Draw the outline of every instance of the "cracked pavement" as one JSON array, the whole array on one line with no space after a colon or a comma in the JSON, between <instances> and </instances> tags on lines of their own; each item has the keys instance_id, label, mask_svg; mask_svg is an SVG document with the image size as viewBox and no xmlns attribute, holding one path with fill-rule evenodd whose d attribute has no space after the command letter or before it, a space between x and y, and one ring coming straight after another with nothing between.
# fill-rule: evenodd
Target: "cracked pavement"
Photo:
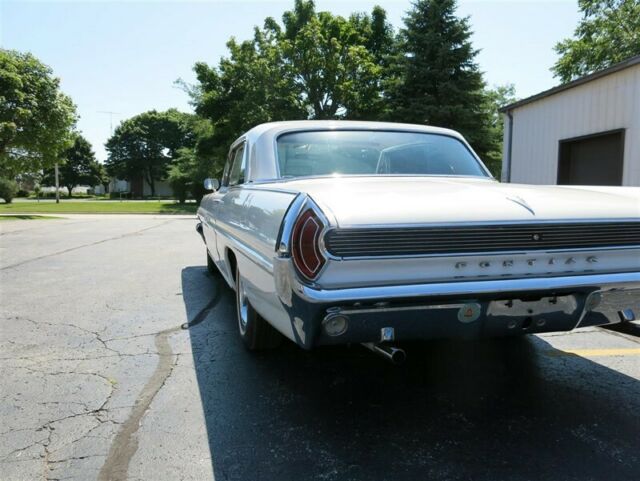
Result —
<instances>
[{"instance_id":1,"label":"cracked pavement","mask_svg":"<svg viewBox=\"0 0 640 481\"><path fill-rule=\"evenodd\" d=\"M636 479L640 468L640 326L632 324L616 331L597 328L507 341L454 342L444 341L407 345L409 359L405 367L390 366L360 347L337 347L305 352L288 343L275 352L252 355L244 351L235 331L233 293L205 271L203 246L190 217L104 215L52 220L7 221L0 223L0 475L1 481L38 480L218 480L473 479Z\"/></svg>"},{"instance_id":2,"label":"cracked pavement","mask_svg":"<svg viewBox=\"0 0 640 481\"><path fill-rule=\"evenodd\" d=\"M67 479L127 479L121 467L135 452L137 426L180 355L190 353L189 332L179 328L187 319L182 296L181 266L198 263L203 247L193 232L193 217L76 216L68 220L4 221L0 233L0 371L2 375L0 445L0 478L4 480ZM183 469L183 479L204 479L212 477L202 411L196 392L192 407L200 422L202 470ZM160 352L156 341L159 333L165 333L166 351ZM112 453L115 439L132 452ZM128 426L133 443L123 437L123 426ZM103 469L110 453L113 464L110 471ZM155 373L156 381L151 390L144 392Z\"/></svg>"}]
</instances>

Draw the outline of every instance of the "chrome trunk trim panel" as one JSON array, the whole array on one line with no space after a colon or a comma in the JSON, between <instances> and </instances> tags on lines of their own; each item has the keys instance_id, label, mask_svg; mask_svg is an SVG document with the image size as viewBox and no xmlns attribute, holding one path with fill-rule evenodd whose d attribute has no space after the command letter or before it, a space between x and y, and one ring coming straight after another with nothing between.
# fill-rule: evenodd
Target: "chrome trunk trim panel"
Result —
<instances>
[{"instance_id":1,"label":"chrome trunk trim panel","mask_svg":"<svg viewBox=\"0 0 640 481\"><path fill-rule=\"evenodd\" d=\"M512 224L437 226L394 227L373 227L332 229L326 233L324 242L328 253L335 257L347 259L360 258L422 256L514 252L556 251L561 250L629 248L640 246L640 221L616 221L551 223L535 222Z\"/></svg>"}]
</instances>

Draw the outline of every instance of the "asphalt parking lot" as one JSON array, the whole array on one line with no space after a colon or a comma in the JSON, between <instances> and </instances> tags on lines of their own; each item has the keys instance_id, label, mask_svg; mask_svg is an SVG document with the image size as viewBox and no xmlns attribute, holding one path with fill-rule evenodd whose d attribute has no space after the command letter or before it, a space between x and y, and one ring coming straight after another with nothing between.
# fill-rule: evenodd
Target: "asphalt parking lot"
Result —
<instances>
[{"instance_id":1,"label":"asphalt parking lot","mask_svg":"<svg viewBox=\"0 0 640 481\"><path fill-rule=\"evenodd\" d=\"M456 479L563 480L638 479L640 468L640 326L633 323L618 331L593 329L505 341L419 343L407 346L408 360L404 366L392 366L358 346L303 351L290 344L267 354L247 354L236 334L233 292L206 272L203 247L190 218L142 216L74 216L67 219L0 222L0 477L1 481L36 480L300 480L451 480Z\"/></svg>"}]
</instances>

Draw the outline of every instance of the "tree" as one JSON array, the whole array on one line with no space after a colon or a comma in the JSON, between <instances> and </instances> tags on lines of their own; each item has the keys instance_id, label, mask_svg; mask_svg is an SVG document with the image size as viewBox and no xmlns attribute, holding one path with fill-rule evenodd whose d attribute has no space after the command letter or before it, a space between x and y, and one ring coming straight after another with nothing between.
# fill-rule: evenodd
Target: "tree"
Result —
<instances>
[{"instance_id":1,"label":"tree","mask_svg":"<svg viewBox=\"0 0 640 481\"><path fill-rule=\"evenodd\" d=\"M21 173L34 172L53 165L61 152L65 150L73 141L72 129L76 120L75 107L70 98L63 94L59 88L59 80L53 76L50 68L39 61L32 55L11 50L0 49L0 175L12 178Z\"/></svg>"},{"instance_id":2,"label":"tree","mask_svg":"<svg viewBox=\"0 0 640 481\"><path fill-rule=\"evenodd\" d=\"M500 178L502 163L503 137L504 129L504 120L503 116L499 111L500 108L516 101L515 92L515 88L513 84L509 84L486 89L484 94L485 100L484 108L486 109L486 114L489 119L489 127L490 143L493 147L491 151L486 152L483 159L489 169L496 178Z\"/></svg>"},{"instance_id":3,"label":"tree","mask_svg":"<svg viewBox=\"0 0 640 481\"><path fill-rule=\"evenodd\" d=\"M374 8L372 14L354 14L347 19L324 12L316 12L313 1L296 0L293 10L284 13L282 26L272 18L266 19L262 28L255 28L253 39L238 43L234 38L228 41L229 57L222 59L217 67L211 67L204 63L195 64L198 85L191 90L196 112L213 123L212 137L201 143L201 148L215 146L209 154L218 164L222 161L231 142L240 134L257 124L270 121L299 119L364 118L374 120L380 116L383 108L382 85L382 70L393 44L392 29L386 20L386 12L379 7Z\"/></svg>"},{"instance_id":4,"label":"tree","mask_svg":"<svg viewBox=\"0 0 640 481\"><path fill-rule=\"evenodd\" d=\"M629 58L640 54L640 2L636 0L578 0L578 4L583 16L574 33L575 38L566 39L556 44L555 51L561 56L552 69L554 75L560 79L563 83L605 68Z\"/></svg>"},{"instance_id":5,"label":"tree","mask_svg":"<svg viewBox=\"0 0 640 481\"><path fill-rule=\"evenodd\" d=\"M97 162L98 169L97 174L99 179L98 183L102 185L106 194L109 188L109 184L111 179L105 165L101 163Z\"/></svg>"},{"instance_id":6,"label":"tree","mask_svg":"<svg viewBox=\"0 0 640 481\"><path fill-rule=\"evenodd\" d=\"M72 197L72 189L79 185L88 185L92 186L101 183L101 164L97 162L91 144L82 136L78 134L75 138L73 145L66 150L61 156L61 164L59 168L59 184L67 188L69 197ZM51 168L45 172L44 182L52 185L55 181L55 175Z\"/></svg>"},{"instance_id":7,"label":"tree","mask_svg":"<svg viewBox=\"0 0 640 481\"><path fill-rule=\"evenodd\" d=\"M275 38L257 29L253 40L238 43L232 38L227 44L231 56L221 60L218 68L212 68L203 63L197 63L194 68L199 84L193 93L193 100L197 114L212 121L214 128L209 134L209 140L202 143L202 148L210 147L210 151L201 153L216 159L218 163L223 162L230 144L238 136L255 125L266 122L288 119L306 118L305 108L297 99L292 82L281 74L283 61L278 50L274 46Z\"/></svg>"},{"instance_id":8,"label":"tree","mask_svg":"<svg viewBox=\"0 0 640 481\"><path fill-rule=\"evenodd\" d=\"M300 101L304 102L312 118L317 119L352 118L374 115L381 99L381 88L380 81L385 50L392 44L391 28L386 22L386 12L379 7L374 8L372 15L354 14L348 19L325 12L316 13L313 1L296 0L294 9L283 14L283 31L271 19L266 25L277 39L285 61L285 74L293 80Z\"/></svg>"},{"instance_id":9,"label":"tree","mask_svg":"<svg viewBox=\"0 0 640 481\"><path fill-rule=\"evenodd\" d=\"M398 121L425 124L455 129L463 134L481 157L498 148L490 132L490 115L486 108L485 87L482 75L475 60L478 51L473 49L470 39L471 35L468 18L459 18L455 16L456 0L418 0L404 19L405 27L400 33L398 51L391 69L393 73L387 88L390 107L389 118Z\"/></svg>"},{"instance_id":10,"label":"tree","mask_svg":"<svg viewBox=\"0 0 640 481\"><path fill-rule=\"evenodd\" d=\"M198 202L201 200L205 193L203 182L205 178L210 177L211 166L210 162L202 161L197 155L194 149L183 148L178 151L178 155L170 169L168 178L177 200L184 204L189 193Z\"/></svg>"},{"instance_id":11,"label":"tree","mask_svg":"<svg viewBox=\"0 0 640 481\"><path fill-rule=\"evenodd\" d=\"M204 179L215 174L220 174L222 169L221 165L216 166L210 157L200 152L204 150L206 152L211 150L211 146L202 144L209 142L214 134L209 120L192 118L190 126L198 140L194 148L184 147L178 150L175 158L170 168L168 178L174 193L180 203L184 203L189 193L199 203L206 192L203 185Z\"/></svg>"},{"instance_id":12,"label":"tree","mask_svg":"<svg viewBox=\"0 0 640 481\"><path fill-rule=\"evenodd\" d=\"M142 178L150 187L152 196L155 196L155 182L166 178L169 166L180 148L193 146L195 142L194 134L190 131L188 119L192 116L173 109L163 112L158 112L154 110L140 114L121 123L106 144L108 158L106 162L107 170L111 175L126 179Z\"/></svg>"}]
</instances>

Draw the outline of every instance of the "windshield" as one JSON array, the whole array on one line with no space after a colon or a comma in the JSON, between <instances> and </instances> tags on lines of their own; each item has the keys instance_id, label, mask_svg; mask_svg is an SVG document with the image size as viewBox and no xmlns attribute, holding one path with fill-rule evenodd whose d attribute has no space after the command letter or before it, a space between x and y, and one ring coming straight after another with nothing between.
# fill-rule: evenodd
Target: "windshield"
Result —
<instances>
[{"instance_id":1,"label":"windshield","mask_svg":"<svg viewBox=\"0 0 640 481\"><path fill-rule=\"evenodd\" d=\"M487 176L481 165L462 142L455 138L444 135L423 133L380 131L312 131L283 134L277 140L280 177L320 176L337 174L354 175L424 175Z\"/></svg>"}]
</instances>

